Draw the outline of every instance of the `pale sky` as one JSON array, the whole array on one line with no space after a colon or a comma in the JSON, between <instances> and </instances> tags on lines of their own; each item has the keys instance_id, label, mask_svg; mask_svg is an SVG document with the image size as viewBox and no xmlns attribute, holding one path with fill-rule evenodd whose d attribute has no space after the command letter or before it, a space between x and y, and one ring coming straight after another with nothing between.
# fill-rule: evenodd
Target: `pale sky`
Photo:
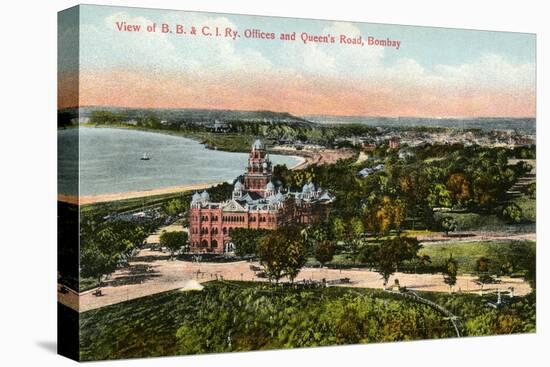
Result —
<instances>
[{"instance_id":1,"label":"pale sky","mask_svg":"<svg viewBox=\"0 0 550 367\"><path fill-rule=\"evenodd\" d=\"M535 35L518 33L479 31L271 17L264 17L85 5L80 7L80 60L78 73L67 60L74 56L69 52L60 51L60 85L79 77L79 105L110 105L130 107L198 108L285 111L298 115L313 114L385 116L459 117L488 116L534 117L536 92ZM182 24L186 27L194 25L199 33L203 26L236 29L242 36L234 41L228 38L152 33L145 32L143 28L153 23ZM346 46L338 43L340 34L355 37L399 40L400 48L375 46ZM302 32L312 35L332 35L336 37L336 44L305 44L299 39ZM256 29L275 33L276 40L258 40L243 37L245 29ZM74 30L65 20L60 23L60 45L64 44ZM142 25L142 32L119 32L115 22ZM75 105L69 92L60 94L59 107ZM297 41L282 41L278 39L280 32L296 33Z\"/></svg>"}]
</instances>

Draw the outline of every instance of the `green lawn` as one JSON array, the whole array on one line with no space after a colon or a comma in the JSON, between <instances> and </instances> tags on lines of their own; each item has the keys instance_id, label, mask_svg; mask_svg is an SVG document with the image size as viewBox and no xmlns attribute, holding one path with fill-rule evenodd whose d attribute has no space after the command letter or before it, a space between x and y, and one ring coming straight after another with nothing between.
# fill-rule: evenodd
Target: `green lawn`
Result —
<instances>
[{"instance_id":1,"label":"green lawn","mask_svg":"<svg viewBox=\"0 0 550 367\"><path fill-rule=\"evenodd\" d=\"M515 203L521 208L524 220L532 222L536 222L536 199L533 198L527 195L524 195L514 200Z\"/></svg>"},{"instance_id":2,"label":"green lawn","mask_svg":"<svg viewBox=\"0 0 550 367\"><path fill-rule=\"evenodd\" d=\"M499 274L501 266L507 262L511 262L513 266L515 274L520 275L524 274L534 262L536 247L536 243L531 241L493 241L489 242L462 242L430 244L424 244L424 248L420 250L420 255L429 255L432 262L431 266L435 268L442 267L451 254L458 263L460 273L471 273L475 271L476 260L482 257L488 258L490 271L495 274Z\"/></svg>"},{"instance_id":3,"label":"green lawn","mask_svg":"<svg viewBox=\"0 0 550 367\"><path fill-rule=\"evenodd\" d=\"M274 285L242 282L211 282L201 291L170 291L86 312L81 314L81 360L113 359L184 354L287 348L454 337L454 331L446 318L431 307L378 290L339 288L292 289L288 287L282 288ZM423 296L437 302L462 318L462 335L484 335L533 332L535 327L535 296L516 297L513 303L498 310L487 307L485 303L489 298L472 295L450 295L423 292Z\"/></svg>"}]
</instances>

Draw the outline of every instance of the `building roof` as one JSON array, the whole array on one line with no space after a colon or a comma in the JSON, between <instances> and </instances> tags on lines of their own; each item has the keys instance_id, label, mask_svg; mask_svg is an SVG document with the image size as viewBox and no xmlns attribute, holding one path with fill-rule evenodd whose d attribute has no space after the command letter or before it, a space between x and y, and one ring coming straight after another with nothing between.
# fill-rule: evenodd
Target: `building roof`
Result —
<instances>
[{"instance_id":1,"label":"building roof","mask_svg":"<svg viewBox=\"0 0 550 367\"><path fill-rule=\"evenodd\" d=\"M265 149L265 145L264 144L260 139L256 139L252 146L253 151L254 150L259 149Z\"/></svg>"}]
</instances>

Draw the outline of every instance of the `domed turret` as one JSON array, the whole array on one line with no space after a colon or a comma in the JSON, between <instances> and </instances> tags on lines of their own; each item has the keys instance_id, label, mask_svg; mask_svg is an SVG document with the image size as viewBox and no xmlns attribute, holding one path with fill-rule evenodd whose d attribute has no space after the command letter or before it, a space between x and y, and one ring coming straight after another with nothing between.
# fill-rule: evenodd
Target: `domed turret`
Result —
<instances>
[{"instance_id":1,"label":"domed turret","mask_svg":"<svg viewBox=\"0 0 550 367\"><path fill-rule=\"evenodd\" d=\"M256 139L252 146L252 149L255 150L261 150L265 149L265 145L264 144L260 139Z\"/></svg>"},{"instance_id":2,"label":"domed turret","mask_svg":"<svg viewBox=\"0 0 550 367\"><path fill-rule=\"evenodd\" d=\"M201 195L197 192L196 191L192 197L192 201L193 203L199 201L201 199Z\"/></svg>"},{"instance_id":3,"label":"domed turret","mask_svg":"<svg viewBox=\"0 0 550 367\"><path fill-rule=\"evenodd\" d=\"M209 195L207 191L203 191L201 194L201 200L204 202L208 202L210 199Z\"/></svg>"},{"instance_id":4,"label":"domed turret","mask_svg":"<svg viewBox=\"0 0 550 367\"><path fill-rule=\"evenodd\" d=\"M243 186L241 182L238 180L237 180L234 186L233 195L232 193L233 199L238 199L242 197Z\"/></svg>"},{"instance_id":5,"label":"domed turret","mask_svg":"<svg viewBox=\"0 0 550 367\"><path fill-rule=\"evenodd\" d=\"M266 188L266 196L271 196L275 194L275 187L274 185L271 181L267 183Z\"/></svg>"},{"instance_id":6,"label":"domed turret","mask_svg":"<svg viewBox=\"0 0 550 367\"><path fill-rule=\"evenodd\" d=\"M306 194L304 193L309 193L311 189L310 188L309 184L307 183L303 185L302 192L302 193Z\"/></svg>"}]
</instances>

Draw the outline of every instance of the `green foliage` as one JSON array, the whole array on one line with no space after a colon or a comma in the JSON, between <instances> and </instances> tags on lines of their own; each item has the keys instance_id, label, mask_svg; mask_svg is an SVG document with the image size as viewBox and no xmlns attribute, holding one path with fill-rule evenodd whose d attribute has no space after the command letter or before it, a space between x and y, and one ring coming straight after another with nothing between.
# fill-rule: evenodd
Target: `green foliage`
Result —
<instances>
[{"instance_id":1,"label":"green foliage","mask_svg":"<svg viewBox=\"0 0 550 367\"><path fill-rule=\"evenodd\" d=\"M428 203L432 208L439 207L452 207L452 201L451 194L444 184L440 183L435 183L430 186L428 199Z\"/></svg>"},{"instance_id":2,"label":"green foliage","mask_svg":"<svg viewBox=\"0 0 550 367\"><path fill-rule=\"evenodd\" d=\"M315 249L315 259L320 263L322 268L327 262L332 261L335 251L335 246L333 242L327 239L317 242Z\"/></svg>"},{"instance_id":3,"label":"green foliage","mask_svg":"<svg viewBox=\"0 0 550 367\"><path fill-rule=\"evenodd\" d=\"M454 218L450 216L446 216L441 219L440 224L441 229L448 235L449 232L453 232L455 231L457 227L457 223L455 219Z\"/></svg>"},{"instance_id":4,"label":"green foliage","mask_svg":"<svg viewBox=\"0 0 550 367\"><path fill-rule=\"evenodd\" d=\"M448 179L446 185L448 191L451 197L453 203L458 206L466 206L471 198L471 185L470 181L465 174L461 173L452 173Z\"/></svg>"},{"instance_id":5,"label":"green foliage","mask_svg":"<svg viewBox=\"0 0 550 367\"><path fill-rule=\"evenodd\" d=\"M324 292L320 295L319 292L270 289L266 287L259 288L230 289L217 287L216 293L211 287L204 297L207 301L202 311L193 319L183 323L176 333L178 353L185 354L283 348L289 348L419 339L427 337L447 337L453 335L449 323L442 325L441 316L429 307L416 303L389 298L383 299L374 295L357 293L346 291Z\"/></svg>"},{"instance_id":6,"label":"green foliage","mask_svg":"<svg viewBox=\"0 0 550 367\"><path fill-rule=\"evenodd\" d=\"M482 286L486 284L489 284L494 282L494 278L493 277L489 271L489 265L490 261L488 258L484 257L480 257L480 258L476 260L476 263L475 270L477 274L477 278L476 282Z\"/></svg>"},{"instance_id":7,"label":"green foliage","mask_svg":"<svg viewBox=\"0 0 550 367\"><path fill-rule=\"evenodd\" d=\"M260 258L260 262L264 268L270 280L274 280L277 282L283 277L288 277L291 281L297 276L301 268L306 263L306 246L305 241L297 227L291 226L279 228L270 232L261 238L258 253Z\"/></svg>"},{"instance_id":8,"label":"green foliage","mask_svg":"<svg viewBox=\"0 0 550 367\"><path fill-rule=\"evenodd\" d=\"M320 289L298 289L265 284L236 282L211 282L201 291L182 292L178 290L161 293L81 313L80 357L85 360L133 358L214 352L261 350L344 344L455 337L450 321L432 308L382 291L333 287ZM465 336L534 332L536 323L536 298L534 294L524 297L515 297L510 303L499 309L488 308L485 303L489 298L473 295L434 293L422 293L422 295L459 315Z\"/></svg>"},{"instance_id":9,"label":"green foliage","mask_svg":"<svg viewBox=\"0 0 550 367\"><path fill-rule=\"evenodd\" d=\"M515 203L511 203L504 207L502 211L502 217L507 221L510 223L520 223L522 220L523 216L521 208L516 204Z\"/></svg>"},{"instance_id":10,"label":"green foliage","mask_svg":"<svg viewBox=\"0 0 550 367\"><path fill-rule=\"evenodd\" d=\"M175 198L168 201L163 204L162 209L165 214L169 216L176 216L182 214L186 211L189 206L190 202L191 201L187 199L183 199Z\"/></svg>"},{"instance_id":11,"label":"green foliage","mask_svg":"<svg viewBox=\"0 0 550 367\"><path fill-rule=\"evenodd\" d=\"M383 236L389 234L390 230L394 229L399 233L401 229L401 223L403 222L405 209L403 202L398 199L392 199L385 195L380 202L373 206L365 206L365 219L366 225L369 231L379 236Z\"/></svg>"},{"instance_id":12,"label":"green foliage","mask_svg":"<svg viewBox=\"0 0 550 367\"><path fill-rule=\"evenodd\" d=\"M81 220L80 231L81 240L80 245L81 256L80 259L80 276L94 278L100 280L102 276L112 273L121 262L129 256L136 247L142 244L147 235L143 227L134 223L123 221L109 221L98 223L91 219L85 219Z\"/></svg>"},{"instance_id":13,"label":"green foliage","mask_svg":"<svg viewBox=\"0 0 550 367\"><path fill-rule=\"evenodd\" d=\"M422 247L416 238L404 237L396 237L391 239L384 241L379 248L374 256L376 263L377 271L381 274L384 281L384 286L386 286L390 277L404 261L408 261L412 260L418 256L418 252Z\"/></svg>"},{"instance_id":14,"label":"green foliage","mask_svg":"<svg viewBox=\"0 0 550 367\"><path fill-rule=\"evenodd\" d=\"M124 115L119 113L108 111L100 110L96 110L91 113L90 119L90 123L99 125L112 124L118 124L123 121Z\"/></svg>"},{"instance_id":15,"label":"green foliage","mask_svg":"<svg viewBox=\"0 0 550 367\"><path fill-rule=\"evenodd\" d=\"M185 232L171 232L163 231L159 238L160 245L167 248L170 252L172 256L176 252L183 248L186 244L188 239L188 234Z\"/></svg>"},{"instance_id":16,"label":"green foliage","mask_svg":"<svg viewBox=\"0 0 550 367\"><path fill-rule=\"evenodd\" d=\"M527 190L527 194L528 194L530 198L535 199L536 197L536 182L533 182L529 184Z\"/></svg>"},{"instance_id":17,"label":"green foliage","mask_svg":"<svg viewBox=\"0 0 550 367\"><path fill-rule=\"evenodd\" d=\"M453 258L451 253L449 258L446 262L444 272L444 282L448 285L450 290L452 290L452 289L456 283L457 279L458 269L458 265L457 261Z\"/></svg>"},{"instance_id":18,"label":"green foliage","mask_svg":"<svg viewBox=\"0 0 550 367\"><path fill-rule=\"evenodd\" d=\"M510 263L512 267L514 275L523 276L533 267L529 262L532 259L536 258L536 246L535 242L527 241L500 241L496 242L454 242L435 244L425 244L419 252L419 255L429 255L432 261L431 268L426 271L439 271L444 269L447 260L451 255L458 262L458 273L471 273L476 272L476 260L482 257L489 259L489 272L496 275L501 273L502 266Z\"/></svg>"},{"instance_id":19,"label":"green foliage","mask_svg":"<svg viewBox=\"0 0 550 367\"><path fill-rule=\"evenodd\" d=\"M260 229L234 228L231 234L231 239L235 246L235 252L237 256L247 256L254 255L258 254L258 246L262 237L268 233L268 230Z\"/></svg>"}]
</instances>

